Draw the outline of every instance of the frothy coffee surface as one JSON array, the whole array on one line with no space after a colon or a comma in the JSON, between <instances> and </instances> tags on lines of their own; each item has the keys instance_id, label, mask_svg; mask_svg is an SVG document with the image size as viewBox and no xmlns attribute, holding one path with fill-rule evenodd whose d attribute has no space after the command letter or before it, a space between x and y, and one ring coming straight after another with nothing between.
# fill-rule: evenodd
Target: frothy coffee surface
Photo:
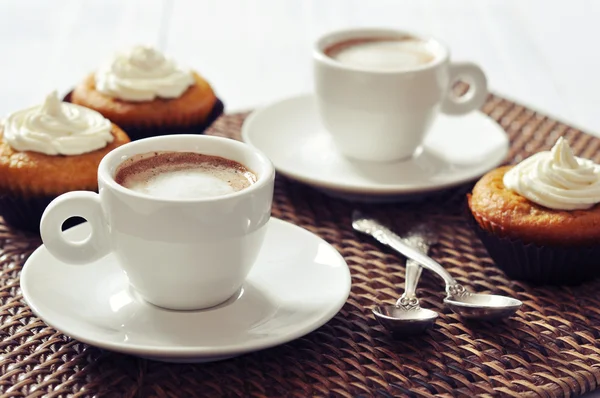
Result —
<instances>
[{"instance_id":1,"label":"frothy coffee surface","mask_svg":"<svg viewBox=\"0 0 600 398\"><path fill-rule=\"evenodd\" d=\"M243 165L235 161L219 157L190 152L153 152L132 157L118 167L115 177L116 182L129 189L158 198L181 199L207 198L225 195L245 189L257 181L256 175Z\"/></svg>"},{"instance_id":2,"label":"frothy coffee surface","mask_svg":"<svg viewBox=\"0 0 600 398\"><path fill-rule=\"evenodd\" d=\"M437 57L427 47L427 43L419 39L407 36L408 37L386 38L382 37L378 38L360 38L348 40L336 43L326 48L324 52L329 57L334 59L343 64L356 67L373 70L404 70L413 68L427 64L433 61Z\"/></svg>"}]
</instances>

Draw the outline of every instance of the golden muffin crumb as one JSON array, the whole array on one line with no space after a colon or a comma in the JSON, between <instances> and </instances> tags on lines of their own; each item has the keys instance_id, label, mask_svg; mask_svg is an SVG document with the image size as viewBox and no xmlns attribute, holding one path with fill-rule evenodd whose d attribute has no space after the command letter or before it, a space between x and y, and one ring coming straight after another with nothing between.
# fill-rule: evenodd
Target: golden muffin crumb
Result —
<instances>
[{"instance_id":1,"label":"golden muffin crumb","mask_svg":"<svg viewBox=\"0 0 600 398\"><path fill-rule=\"evenodd\" d=\"M126 101L111 97L96 90L94 74L90 74L86 79L77 86L72 93L71 102L95 110L114 123L120 126L126 131L129 126L137 128L170 127L186 127L203 123L211 112L217 100L215 94L207 81L194 72L193 76L196 83L191 86L178 98L168 99L156 98L151 101L142 101L138 102Z\"/></svg>"},{"instance_id":2,"label":"golden muffin crumb","mask_svg":"<svg viewBox=\"0 0 600 398\"><path fill-rule=\"evenodd\" d=\"M482 228L501 237L520 239L527 243L534 243L540 245L575 246L583 246L596 245L600 243L600 206L596 205L590 209L569 211L549 209L534 203L517 193L506 188L503 183L504 174L513 166L504 166L491 171L481 178L473 188L472 194L468 195L468 205L475 219Z\"/></svg>"},{"instance_id":3,"label":"golden muffin crumb","mask_svg":"<svg viewBox=\"0 0 600 398\"><path fill-rule=\"evenodd\" d=\"M3 129L0 125L0 193L10 193L25 197L41 195L56 196L69 191L78 190L97 190L97 169L102 158L113 149L129 142L129 136L114 123L111 130L114 140L103 148L91 152L78 155L49 155L32 151L18 151L12 148L3 138Z\"/></svg>"}]
</instances>

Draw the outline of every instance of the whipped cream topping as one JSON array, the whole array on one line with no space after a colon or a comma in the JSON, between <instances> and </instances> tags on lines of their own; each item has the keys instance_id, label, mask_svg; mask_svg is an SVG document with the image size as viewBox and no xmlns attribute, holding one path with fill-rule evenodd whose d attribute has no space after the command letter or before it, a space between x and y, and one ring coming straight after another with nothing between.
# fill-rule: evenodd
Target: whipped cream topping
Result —
<instances>
[{"instance_id":1,"label":"whipped cream topping","mask_svg":"<svg viewBox=\"0 0 600 398\"><path fill-rule=\"evenodd\" d=\"M56 91L48 95L43 104L10 114L3 123L3 138L14 149L20 151L33 151L43 153L47 155L77 155L93 151L104 147L114 139L111 130L112 126L110 121L97 112L75 104L61 102Z\"/></svg>"},{"instance_id":2,"label":"whipped cream topping","mask_svg":"<svg viewBox=\"0 0 600 398\"><path fill-rule=\"evenodd\" d=\"M160 52L150 47L144 46L137 46L124 53L119 53L109 62L98 70L95 75L96 90L114 98L130 101L150 101L156 98L179 98L195 81L191 71L179 68L172 60L168 59Z\"/></svg>"},{"instance_id":3,"label":"whipped cream topping","mask_svg":"<svg viewBox=\"0 0 600 398\"><path fill-rule=\"evenodd\" d=\"M537 204L551 209L564 210L588 209L600 202L600 166L591 160L575 157L567 141L561 136L551 150L538 153L526 159L514 167L505 174L503 180L505 187L514 191Z\"/></svg>"}]
</instances>

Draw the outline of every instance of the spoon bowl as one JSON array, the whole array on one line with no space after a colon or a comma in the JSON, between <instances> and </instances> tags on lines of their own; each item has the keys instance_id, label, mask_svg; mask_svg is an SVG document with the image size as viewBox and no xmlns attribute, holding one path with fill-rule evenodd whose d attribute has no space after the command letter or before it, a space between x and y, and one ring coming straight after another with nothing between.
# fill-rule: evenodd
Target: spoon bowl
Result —
<instances>
[{"instance_id":1,"label":"spoon bowl","mask_svg":"<svg viewBox=\"0 0 600 398\"><path fill-rule=\"evenodd\" d=\"M373 315L382 326L394 334L405 334L403 335L419 334L432 327L438 316L437 312L427 309L421 308L413 310L407 310L403 308L392 305L378 306L372 309Z\"/></svg>"},{"instance_id":2,"label":"spoon bowl","mask_svg":"<svg viewBox=\"0 0 600 398\"><path fill-rule=\"evenodd\" d=\"M421 275L422 269L417 263L412 260L408 259L406 263L405 282L405 290L402 296L398 300L395 305L388 305L378 306L372 309L373 314L379 324L395 335L410 335L422 333L433 326L438 315L437 312L419 307L420 303L416 293L416 288ZM425 242L423 237L414 237L415 244L423 251L427 253L429 245Z\"/></svg>"},{"instance_id":3,"label":"spoon bowl","mask_svg":"<svg viewBox=\"0 0 600 398\"><path fill-rule=\"evenodd\" d=\"M444 299L444 303L454 312L465 319L488 320L493 320L510 317L522 306L522 301L509 297L497 295L473 293L466 293L459 297L448 296Z\"/></svg>"}]
</instances>

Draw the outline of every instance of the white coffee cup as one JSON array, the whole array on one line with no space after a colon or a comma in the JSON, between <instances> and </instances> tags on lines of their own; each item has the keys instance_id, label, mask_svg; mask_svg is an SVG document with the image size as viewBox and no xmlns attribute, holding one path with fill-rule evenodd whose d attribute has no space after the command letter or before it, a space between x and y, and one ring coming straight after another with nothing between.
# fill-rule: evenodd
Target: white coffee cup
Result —
<instances>
[{"instance_id":1,"label":"white coffee cup","mask_svg":"<svg viewBox=\"0 0 600 398\"><path fill-rule=\"evenodd\" d=\"M479 108L488 96L486 76L477 65L470 63L450 63L448 48L437 40L422 37L407 32L390 29L350 29L327 34L317 41L314 50L314 76L318 110L325 127L330 132L339 151L347 157L369 161L394 161L410 157L419 148L439 111L453 115L463 114ZM401 38L412 37L422 42L425 50L434 56L432 61L421 65L386 70L343 63L325 54L325 50L334 44L356 39L391 38ZM451 86L459 79L468 83L470 87L465 95L458 97L452 94Z\"/></svg>"},{"instance_id":2,"label":"white coffee cup","mask_svg":"<svg viewBox=\"0 0 600 398\"><path fill-rule=\"evenodd\" d=\"M72 264L88 264L112 252L129 279L130 284L141 297L152 304L169 309L186 310L212 307L227 300L239 290L256 259L263 242L271 210L275 171L269 159L258 151L243 143L225 138L195 135L170 135L139 140L114 149L103 158L98 169L99 194L91 192L71 192L60 196L49 205L42 216L40 231L45 246L57 259ZM119 185L114 178L117 167L130 157L153 151L171 151L194 152L221 157L239 162L254 172L258 181L241 191L211 198L191 199L163 199L136 192ZM87 220L91 228L91 235L82 242L73 242L66 239L61 227L66 218L79 215Z\"/></svg>"}]
</instances>

